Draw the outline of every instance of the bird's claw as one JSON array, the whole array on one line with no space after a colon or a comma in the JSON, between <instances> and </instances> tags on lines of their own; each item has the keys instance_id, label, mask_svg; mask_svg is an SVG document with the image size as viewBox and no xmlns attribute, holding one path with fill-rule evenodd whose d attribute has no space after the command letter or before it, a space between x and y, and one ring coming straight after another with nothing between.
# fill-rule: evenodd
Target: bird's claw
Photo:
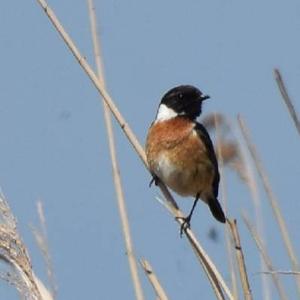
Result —
<instances>
[{"instance_id":1,"label":"bird's claw","mask_svg":"<svg viewBox=\"0 0 300 300\"><path fill-rule=\"evenodd\" d=\"M157 187L159 178L155 175L154 174L149 184L149 187L151 187L153 183L154 183Z\"/></svg>"},{"instance_id":2,"label":"bird's claw","mask_svg":"<svg viewBox=\"0 0 300 300\"><path fill-rule=\"evenodd\" d=\"M183 222L180 227L180 237L182 238L183 233L186 229L190 229L191 225L190 223L191 219L191 216L187 216L189 217L176 217L175 219L179 220L179 219L183 221Z\"/></svg>"}]
</instances>

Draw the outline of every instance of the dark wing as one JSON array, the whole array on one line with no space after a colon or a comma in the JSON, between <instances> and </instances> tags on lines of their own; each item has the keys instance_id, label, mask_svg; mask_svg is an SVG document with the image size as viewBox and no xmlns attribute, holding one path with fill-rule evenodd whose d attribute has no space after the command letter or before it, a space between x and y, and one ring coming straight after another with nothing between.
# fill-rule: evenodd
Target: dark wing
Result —
<instances>
[{"instance_id":1,"label":"dark wing","mask_svg":"<svg viewBox=\"0 0 300 300\"><path fill-rule=\"evenodd\" d=\"M218 164L216 156L214 149L213 144L207 131L203 125L197 122L194 123L196 124L195 129L198 135L201 139L205 145L207 149L207 151L209 158L213 164L215 172L215 174L213 182L213 192L215 197L217 198L218 194L219 184L220 177L218 168Z\"/></svg>"}]
</instances>

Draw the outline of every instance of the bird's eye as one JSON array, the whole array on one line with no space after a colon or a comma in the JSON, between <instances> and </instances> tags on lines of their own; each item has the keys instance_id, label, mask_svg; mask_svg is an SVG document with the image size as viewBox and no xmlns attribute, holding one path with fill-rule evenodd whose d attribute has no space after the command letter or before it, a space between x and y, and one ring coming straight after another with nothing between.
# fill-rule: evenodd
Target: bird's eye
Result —
<instances>
[{"instance_id":1,"label":"bird's eye","mask_svg":"<svg viewBox=\"0 0 300 300\"><path fill-rule=\"evenodd\" d=\"M178 96L179 99L183 99L183 94L181 93L179 93Z\"/></svg>"}]
</instances>

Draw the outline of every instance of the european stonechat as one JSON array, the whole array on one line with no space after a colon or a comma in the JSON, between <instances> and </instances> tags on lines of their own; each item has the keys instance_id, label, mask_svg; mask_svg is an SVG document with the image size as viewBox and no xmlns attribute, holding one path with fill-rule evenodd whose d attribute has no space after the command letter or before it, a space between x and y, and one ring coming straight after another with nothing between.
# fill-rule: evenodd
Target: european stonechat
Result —
<instances>
[{"instance_id":1,"label":"european stonechat","mask_svg":"<svg viewBox=\"0 0 300 300\"><path fill-rule=\"evenodd\" d=\"M192 215L199 198L207 203L214 217L220 222L225 223L226 219L224 213L218 200L217 201L220 176L218 169L218 164L212 141L207 131L204 126L196 121L202 110L202 102L210 97L204 94L198 89L189 85L181 85L170 90L164 95L161 101L154 121L149 129L146 144L146 152L148 164L154 180L158 178L179 195L184 196L193 196L195 199L191 210L188 216L184 218L184 222L181 228L181 234L184 228L189 227Z\"/></svg>"}]
</instances>

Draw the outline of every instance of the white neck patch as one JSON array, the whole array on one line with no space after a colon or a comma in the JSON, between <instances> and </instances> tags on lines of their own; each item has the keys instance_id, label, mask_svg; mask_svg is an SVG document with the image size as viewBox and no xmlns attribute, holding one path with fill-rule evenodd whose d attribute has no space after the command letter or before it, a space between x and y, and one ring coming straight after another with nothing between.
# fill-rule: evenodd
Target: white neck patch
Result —
<instances>
[{"instance_id":1,"label":"white neck patch","mask_svg":"<svg viewBox=\"0 0 300 300\"><path fill-rule=\"evenodd\" d=\"M173 118L179 115L172 109L168 107L164 104L160 104L157 114L155 122L165 121Z\"/></svg>"}]
</instances>

